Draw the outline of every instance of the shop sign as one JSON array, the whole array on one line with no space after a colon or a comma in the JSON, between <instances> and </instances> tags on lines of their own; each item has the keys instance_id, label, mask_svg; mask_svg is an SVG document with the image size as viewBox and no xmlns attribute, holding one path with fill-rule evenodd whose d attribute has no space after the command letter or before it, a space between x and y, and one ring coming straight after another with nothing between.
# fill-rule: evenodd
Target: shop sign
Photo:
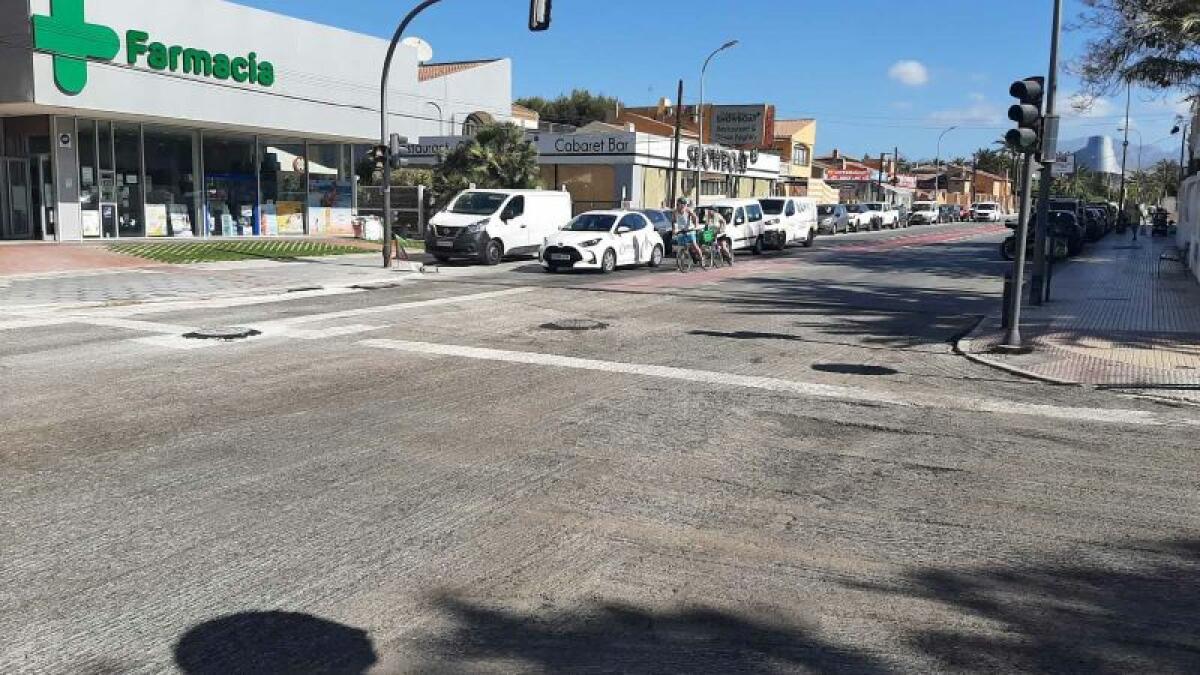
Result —
<instances>
[{"instance_id":1,"label":"shop sign","mask_svg":"<svg viewBox=\"0 0 1200 675\"><path fill-rule=\"evenodd\" d=\"M709 146L704 148L703 161L703 170L710 170L723 173L736 173L745 174L751 166L757 163L759 159L759 154L757 150L744 151L733 151L722 148ZM691 145L687 152L689 169L695 169L700 164L701 154L699 145Z\"/></svg>"},{"instance_id":2,"label":"shop sign","mask_svg":"<svg viewBox=\"0 0 1200 675\"><path fill-rule=\"evenodd\" d=\"M635 152L636 135L632 133L620 133L618 134L548 134L544 136L540 134L531 135L531 139L541 155L596 156L619 156L630 155Z\"/></svg>"},{"instance_id":3,"label":"shop sign","mask_svg":"<svg viewBox=\"0 0 1200 675\"><path fill-rule=\"evenodd\" d=\"M895 183L897 187L912 189L917 189L917 179L915 176L905 175L900 175L895 177Z\"/></svg>"},{"instance_id":4,"label":"shop sign","mask_svg":"<svg viewBox=\"0 0 1200 675\"><path fill-rule=\"evenodd\" d=\"M730 105L728 106L713 106L712 122L713 126L712 141L716 144L734 147L767 147L774 141L774 108L768 105Z\"/></svg>"},{"instance_id":5,"label":"shop sign","mask_svg":"<svg viewBox=\"0 0 1200 675\"><path fill-rule=\"evenodd\" d=\"M825 172L825 181L852 182L869 182L872 178L872 171L865 169L827 169Z\"/></svg>"},{"instance_id":6,"label":"shop sign","mask_svg":"<svg viewBox=\"0 0 1200 675\"><path fill-rule=\"evenodd\" d=\"M113 61L121 50L119 33L107 26L89 23L84 18L84 0L52 0L50 16L36 15L32 17L34 49L53 55L53 68L56 85L67 95L78 95L86 87L88 76L88 61ZM181 45L170 45L151 40L149 33L139 30L127 30L125 36L126 61L129 66L139 65L142 59L151 70L177 72L269 88L275 83L274 64L259 59L255 51L242 56L234 56Z\"/></svg>"}]
</instances>

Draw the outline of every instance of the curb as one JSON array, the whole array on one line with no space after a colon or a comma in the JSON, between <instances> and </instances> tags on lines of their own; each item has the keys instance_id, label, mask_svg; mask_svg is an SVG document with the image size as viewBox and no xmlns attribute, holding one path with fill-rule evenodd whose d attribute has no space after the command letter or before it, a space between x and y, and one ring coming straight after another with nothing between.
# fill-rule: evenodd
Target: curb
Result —
<instances>
[{"instance_id":1,"label":"curb","mask_svg":"<svg viewBox=\"0 0 1200 675\"><path fill-rule=\"evenodd\" d=\"M956 341L954 345L954 352L972 362L1025 378L1057 386L1065 386L1087 388L1092 386L1085 383L1042 375L1029 370L1010 365L977 353L972 352L972 346L981 327L990 321L999 318L994 315L989 315L981 318L970 331Z\"/></svg>"}]
</instances>

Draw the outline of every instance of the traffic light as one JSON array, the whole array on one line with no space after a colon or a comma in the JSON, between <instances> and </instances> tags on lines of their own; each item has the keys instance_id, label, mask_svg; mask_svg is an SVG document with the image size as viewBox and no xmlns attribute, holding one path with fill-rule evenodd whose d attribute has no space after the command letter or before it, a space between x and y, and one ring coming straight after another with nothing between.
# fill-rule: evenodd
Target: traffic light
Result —
<instances>
[{"instance_id":1,"label":"traffic light","mask_svg":"<svg viewBox=\"0 0 1200 675\"><path fill-rule=\"evenodd\" d=\"M543 31L549 29L551 22L551 8L552 0L531 0L529 29L532 31Z\"/></svg>"},{"instance_id":2,"label":"traffic light","mask_svg":"<svg viewBox=\"0 0 1200 675\"><path fill-rule=\"evenodd\" d=\"M1044 77L1036 76L1012 83L1009 94L1021 102L1010 107L1008 115L1011 120L1017 123L1017 128L1009 131L1005 137L1006 142L1013 150L1023 153L1037 153L1042 141L1042 106L1044 95Z\"/></svg>"},{"instance_id":3,"label":"traffic light","mask_svg":"<svg viewBox=\"0 0 1200 675\"><path fill-rule=\"evenodd\" d=\"M385 169L388 159L388 150L387 146L381 145L375 145L369 150L368 155L372 165L372 172L375 182L381 183L385 174Z\"/></svg>"},{"instance_id":4,"label":"traffic light","mask_svg":"<svg viewBox=\"0 0 1200 675\"><path fill-rule=\"evenodd\" d=\"M396 169L401 168L406 162L403 151L408 142L407 137L397 134L392 134L389 138L389 145L387 149L388 155L388 161L391 168Z\"/></svg>"}]
</instances>

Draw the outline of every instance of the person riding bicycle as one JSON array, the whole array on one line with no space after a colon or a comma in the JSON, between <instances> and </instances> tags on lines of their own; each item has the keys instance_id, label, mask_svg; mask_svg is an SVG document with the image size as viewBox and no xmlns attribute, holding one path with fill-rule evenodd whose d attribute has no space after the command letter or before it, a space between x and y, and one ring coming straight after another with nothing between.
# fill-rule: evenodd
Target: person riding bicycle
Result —
<instances>
[{"instance_id":1,"label":"person riding bicycle","mask_svg":"<svg viewBox=\"0 0 1200 675\"><path fill-rule=\"evenodd\" d=\"M713 230L716 240L717 254L723 256L731 265L733 260L733 255L729 245L728 239L724 236L728 226L728 222L722 214L715 208L710 208L705 211L705 225L707 229Z\"/></svg>"},{"instance_id":2,"label":"person riding bicycle","mask_svg":"<svg viewBox=\"0 0 1200 675\"><path fill-rule=\"evenodd\" d=\"M703 254L698 244L695 230L699 224L695 212L690 208L688 199L682 197L677 200L674 215L673 233L678 235L679 244L686 247L687 252L691 253L697 261L703 261Z\"/></svg>"}]
</instances>

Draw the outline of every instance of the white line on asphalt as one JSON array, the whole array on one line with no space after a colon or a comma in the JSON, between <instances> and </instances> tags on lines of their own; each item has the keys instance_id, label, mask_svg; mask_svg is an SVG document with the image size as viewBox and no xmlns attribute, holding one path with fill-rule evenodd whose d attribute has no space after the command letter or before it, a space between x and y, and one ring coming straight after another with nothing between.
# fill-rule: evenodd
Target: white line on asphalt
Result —
<instances>
[{"instance_id":1,"label":"white line on asphalt","mask_svg":"<svg viewBox=\"0 0 1200 675\"><path fill-rule=\"evenodd\" d=\"M387 339L368 339L358 343L369 347L402 351L412 353L624 374L755 389L855 402L976 412L1025 415L1069 420L1156 426L1200 426L1200 421L1167 419L1151 412L1131 410L1060 407L991 399L913 394L903 396L870 389L786 380L775 378L643 364L596 360L541 353L525 352Z\"/></svg>"}]
</instances>

